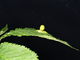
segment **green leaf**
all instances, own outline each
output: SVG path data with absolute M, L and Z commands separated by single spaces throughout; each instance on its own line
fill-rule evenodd
M 0 30 L 0 35 L 1 35 L 7 31 L 8 29 L 8 25 L 5 26 L 5 27 Z
M 0 60 L 38 60 L 38 57 L 36 53 L 28 48 L 27 48 L 24 46 L 19 45 L 11 43 L 5 42 L 3 43 L 1 43 L 0 46 Z
M 68 46 L 73 49 L 77 50 L 79 50 L 75 48 L 65 41 L 58 39 L 53 36 L 47 32 L 43 30 L 38 30 L 33 28 L 17 28 L 14 30 L 12 30 L 9 32 L 0 37 L 0 40 L 6 37 L 11 36 L 19 36 L 17 37 L 26 36 L 35 36 L 48 39 L 51 40 L 56 41 Z M 39 28 L 41 29 L 41 27 Z

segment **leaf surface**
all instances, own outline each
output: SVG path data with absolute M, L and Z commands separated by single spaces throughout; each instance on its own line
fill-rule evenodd
M 1 35 L 7 31 L 8 29 L 8 25 L 5 26 L 5 27 L 0 30 L 0 35 Z
M 16 44 L 5 42 L 3 43 L 1 43 L 0 46 L 0 60 L 38 60 L 38 57 L 36 53 L 28 48 L 27 48 L 24 46 L 23 46 Z
M 77 50 L 79 49 L 76 49 L 76 48 L 72 46 L 68 43 L 67 42 L 56 38 L 47 32 L 45 31 L 38 30 L 34 28 L 17 28 L 14 30 L 12 30 L 9 32 L 0 37 L 0 40 L 6 37 L 11 36 L 19 36 L 17 37 L 26 36 L 35 36 L 48 39 L 51 40 L 56 41 L 68 46 L 73 49 Z

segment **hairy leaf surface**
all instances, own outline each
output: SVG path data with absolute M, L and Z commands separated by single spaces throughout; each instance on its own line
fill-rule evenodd
M 0 60 L 38 60 L 38 58 L 37 54 L 28 48 L 27 48 L 24 46 L 19 45 L 11 43 L 5 42 L 3 43 L 1 43 L 0 46 Z
M 48 39 L 51 40 L 59 42 L 68 46 L 72 48 L 72 49 L 79 50 L 75 48 L 69 44 L 67 42 L 56 38 L 50 34 L 48 32 L 39 30 L 32 28 L 17 28 L 14 30 L 12 30 L 9 32 L 0 37 L 0 40 L 6 37 L 11 36 L 19 36 L 17 37 L 26 36 L 35 36 Z

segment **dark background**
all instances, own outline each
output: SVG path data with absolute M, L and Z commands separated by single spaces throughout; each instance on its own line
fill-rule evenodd
M 78 0 L 0 0 L 0 26 L 1 28 L 6 25 L 4 24 L 9 24 L 9 30 L 12 29 L 16 28 L 17 27 L 31 27 L 36 28 L 38 29 L 41 24 L 44 24 L 46 27 L 46 31 L 47 31 L 56 37 L 64 40 L 68 42 L 73 46 L 80 49 L 80 1 Z M 24 45 L 30 48 L 34 51 L 39 55 L 39 59 L 42 60 L 80 60 L 80 52 L 78 51 L 76 51 L 60 43 L 52 41 L 50 41 L 46 39 L 35 37 L 21 37 L 23 38 L 15 37 L 10 37 L 3 39 L 1 42 L 7 41 L 12 43 L 16 43 L 22 45 Z

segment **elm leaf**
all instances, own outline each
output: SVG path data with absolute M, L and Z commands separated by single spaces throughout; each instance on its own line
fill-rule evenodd
M 1 43 L 0 46 L 0 60 L 38 60 L 38 57 L 36 53 L 28 48 L 27 47 L 16 44 L 5 42 L 3 43 Z
M 68 43 L 67 42 L 54 37 L 55 36 L 53 36 L 43 29 L 45 29 L 45 26 L 41 25 L 40 28 L 41 29 L 29 28 L 17 28 L 14 30 L 10 30 L 10 32 L 8 32 L 2 36 L 0 38 L 1 41 L 2 39 L 7 37 L 10 36 L 16 36 L 20 37 L 25 36 L 35 36 L 48 39 L 51 40 L 56 41 L 68 46 L 73 49 L 78 50 L 80 50 L 72 46 Z
M 6 23 L 6 26 L 0 30 L 0 35 L 1 35 L 7 31 L 8 29 L 8 25 Z

